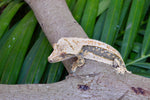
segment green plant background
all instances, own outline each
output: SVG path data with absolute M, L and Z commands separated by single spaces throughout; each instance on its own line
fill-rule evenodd
M 132 73 L 146 77 L 150 77 L 150 12 L 150 0 L 66 0 L 68 6 L 74 17 L 77 21 L 82 27 L 90 38 L 102 41 L 111 45 L 118 50 L 121 54 L 126 64 L 128 70 L 132 71 Z M 41 29 L 32 11 L 28 5 L 24 2 L 20 0 L 1 0 L 0 3 L 0 84 L 20 84 L 43 83 L 51 83 L 59 81 L 64 79 L 67 74 L 66 70 L 61 62 L 57 63 L 51 64 L 47 62 L 47 58 L 50 54 L 52 52 L 52 48 L 49 43 Z

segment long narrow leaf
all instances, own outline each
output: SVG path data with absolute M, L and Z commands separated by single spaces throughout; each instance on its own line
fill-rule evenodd
M 140 51 L 142 43 L 141 45 L 141 43 L 137 43 L 135 42 L 132 49 L 133 52 L 138 53 Z M 115 43 L 117 45 L 121 47 L 122 41 L 117 40 Z
M 143 20 L 147 12 L 148 10 L 149 12 L 150 0 L 145 0 L 145 4 L 143 10 L 142 18 L 141 19 Z
M 149 18 L 147 26 L 144 37 L 143 42 L 142 48 L 141 55 L 142 56 L 146 55 L 149 51 L 150 49 L 150 15 Z
M 6 42 L 0 50 L 0 55 L 1 53 L 0 59 L 1 63 L 0 64 L 0 76 L 1 80 L 0 83 L 16 83 L 21 66 L 24 59 L 25 54 L 31 38 L 35 27 L 37 22 L 34 15 L 32 11 L 30 11 L 18 24 L 14 30 L 11 34 Z
M 62 74 L 62 72 L 64 68 L 62 63 L 60 62 L 52 64 L 51 65 L 49 71 L 47 82 L 47 83 L 51 83 L 59 81 Z
M 0 7 L 1 7 L 9 3 L 10 2 L 12 1 L 10 0 L 5 0 L 0 2 Z
M 66 0 L 66 2 L 70 10 L 72 11 L 76 3 L 76 0 Z
M 118 34 L 121 27 L 124 28 L 125 27 L 125 23 L 123 24 L 124 21 L 128 13 L 128 11 L 130 7 L 131 1 L 133 0 L 124 0 L 123 5 L 121 12 L 121 13 L 118 26 L 117 30 L 117 34 Z
M 103 30 L 105 20 L 107 12 L 106 10 L 105 12 L 100 15 L 97 21 L 95 26 L 93 35 L 93 39 L 100 40 L 101 35 Z
M 133 51 L 137 53 L 139 53 L 139 52 L 141 48 L 142 43 L 141 45 L 141 43 L 137 43 L 135 42 L 133 47 L 132 50 Z
M 84 12 L 81 22 L 81 25 L 89 37 L 92 38 L 94 29 L 95 22 L 97 14 L 98 8 L 99 0 L 87 0 L 87 2 Z
M 135 74 L 138 73 L 146 73 L 147 70 L 143 68 L 137 67 L 133 65 L 129 65 L 131 66 L 128 66 L 128 70 L 133 71 L 131 72 Z
M 150 63 L 143 63 L 137 62 L 139 63 L 133 63 L 132 65 L 142 68 L 149 69 L 150 71 Z
M 97 16 L 101 15 L 105 10 L 109 7 L 111 0 L 101 0 L 99 3 L 98 11 Z
M 121 7 L 122 9 L 123 0 L 111 0 L 110 7 L 108 10 L 106 20 L 104 26 L 104 31 L 103 29 L 101 40 L 111 45 L 113 44 L 117 34 L 116 35 L 116 30 L 117 30 L 120 17 Z
M 22 5 L 24 3 L 19 3 L 14 1 L 12 2 L 7 6 L 3 12 L 0 17 L 0 38 L 1 38 L 9 24 L 12 19 L 18 10 Z
M 14 30 L 16 28 L 17 24 L 15 24 L 12 28 L 8 30 L 0 40 L 0 50 L 2 46 L 3 48 L 3 46 L 7 40 L 8 38 Z
M 139 28 L 139 22 L 140 24 L 142 14 L 145 1 L 146 0 L 133 0 L 132 6 L 131 9 L 127 23 L 127 24 L 124 37 L 123 40 L 121 49 L 121 53 L 123 57 L 124 60 L 127 60 L 127 58 L 133 46 L 134 41 L 137 34 L 138 26 Z
M 73 13 L 73 15 L 77 22 L 79 23 L 81 19 L 82 15 L 82 13 L 84 9 L 86 2 L 86 0 L 78 0 L 72 13 Z
M 33 46 L 25 59 L 23 66 L 20 72 L 18 83 L 20 84 L 21 82 L 21 84 L 30 83 L 39 83 L 39 81 L 40 81 L 46 66 L 47 62 L 47 58 L 49 54 L 52 49 L 52 47 L 50 47 L 50 45 L 48 41 L 44 35 L 44 33 L 42 33 L 42 34 Z

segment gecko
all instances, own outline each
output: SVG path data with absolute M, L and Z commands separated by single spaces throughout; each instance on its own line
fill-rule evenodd
M 116 71 L 118 73 L 124 74 L 125 72 L 130 73 L 126 68 L 125 64 L 120 54 L 116 49 L 109 45 L 103 42 L 97 40 L 86 38 L 68 37 L 63 37 L 59 39 L 57 43 L 54 43 L 53 48 L 54 49 L 50 56 L 49 55 L 48 60 L 51 64 L 52 63 L 63 61 L 69 59 L 73 57 L 77 57 L 77 60 L 74 62 L 73 62 L 71 70 L 73 72 L 75 72 L 77 68 L 83 66 L 85 63 L 85 59 L 93 60 L 96 61 L 111 65 Z

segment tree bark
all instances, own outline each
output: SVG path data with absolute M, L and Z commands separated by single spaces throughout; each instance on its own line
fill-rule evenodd
M 150 100 L 150 79 L 146 78 L 136 75 L 128 73 L 126 73 L 123 75 L 117 74 L 114 69 L 114 68 L 106 64 L 90 60 L 86 60 L 86 64 L 82 67 L 77 69 L 76 74 L 76 75 L 71 77 L 71 76 L 60 82 L 52 84 L 39 84 L 17 85 L 0 85 L 0 100 L 9 100 L 13 99 L 18 100 L 64 100 L 62 99 L 68 100 L 72 99 L 73 100 L 109 100 Z M 62 37 L 78 37 L 87 38 L 87 36 L 79 24 L 75 21 L 70 12 L 65 2 L 65 0 L 25 0 L 30 6 L 33 10 L 37 19 L 39 22 L 48 39 L 51 44 L 55 43 Z M 70 70 L 70 65 L 71 65 L 73 61 L 69 60 L 70 61 L 65 61 L 64 64 L 68 71 Z

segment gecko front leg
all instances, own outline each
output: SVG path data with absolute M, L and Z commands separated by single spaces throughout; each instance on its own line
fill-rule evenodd
M 85 60 L 81 54 L 79 54 L 75 57 L 77 57 L 77 60 L 74 62 L 73 62 L 71 70 L 73 72 L 75 72 L 77 67 L 80 67 L 84 65 L 85 64 Z

